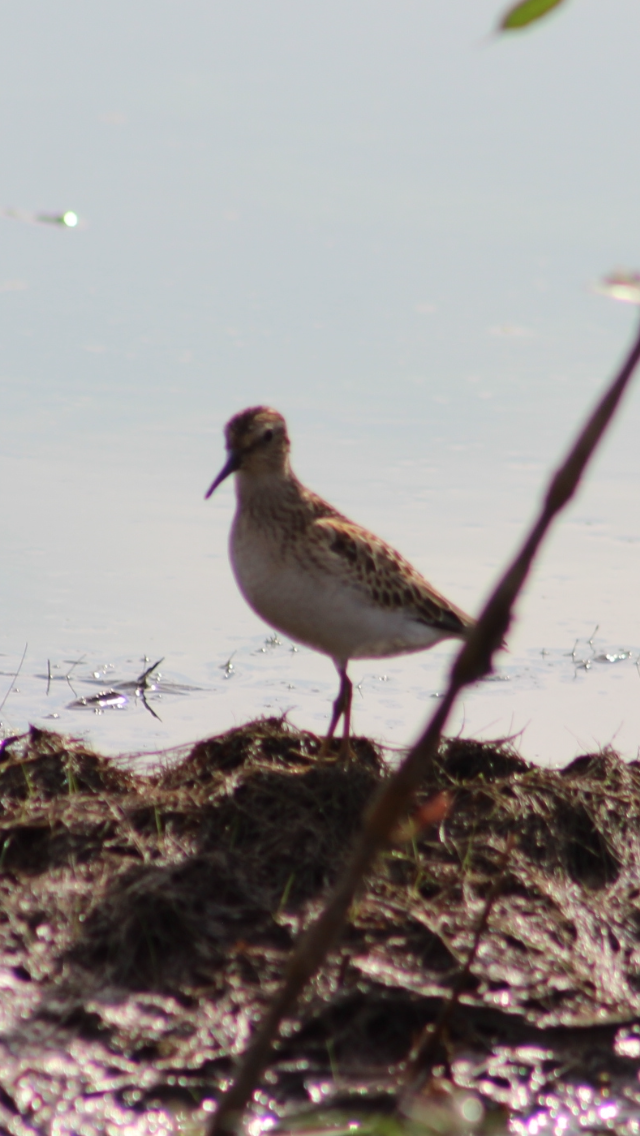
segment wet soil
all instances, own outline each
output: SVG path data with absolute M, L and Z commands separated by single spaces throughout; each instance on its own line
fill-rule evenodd
M 292 941 L 315 914 L 344 863 L 367 802 L 388 771 L 384 756 L 366 739 L 357 740 L 354 760 L 319 759 L 319 740 L 278 720 L 265 720 L 198 744 L 142 776 L 133 765 L 100 757 L 75 741 L 38 730 L 2 744 L 0 768 L 0 1133 L 171 1132 L 176 1111 L 211 1107 L 281 976 Z M 444 742 L 416 800 L 416 821 L 381 857 L 352 909 L 345 933 L 286 1028 L 255 1102 L 275 1115 L 292 1106 L 357 1098 L 392 1100 L 406 1077 L 407 1061 L 457 982 L 492 887 L 497 893 L 468 979 L 433 1059 L 433 1072 L 519 1115 L 531 1113 L 560 1085 L 590 1085 L 640 1111 L 640 767 L 608 751 L 579 758 L 559 772 L 530 766 L 509 746 L 451 740 Z M 419 828 L 420 806 L 444 791 L 450 808 L 436 827 Z

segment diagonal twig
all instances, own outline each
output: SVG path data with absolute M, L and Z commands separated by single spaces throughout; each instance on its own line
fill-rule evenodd
M 142 703 L 146 710 L 152 714 L 158 721 L 163 721 L 152 707 L 147 700 L 146 693 L 149 688 L 148 678 L 164 660 L 164 656 L 153 664 L 146 668 L 136 681 L 138 685 L 136 691 L 136 695 L 139 696 Z
M 538 516 L 521 547 L 495 587 L 453 665 L 448 687 L 430 722 L 397 771 L 376 794 L 365 814 L 363 825 L 348 862 L 320 915 L 299 938 L 288 960 L 284 980 L 241 1059 L 235 1079 L 223 1096 L 207 1128 L 208 1136 L 235 1131 L 266 1064 L 283 1019 L 292 1010 L 302 989 L 320 966 L 342 929 L 351 903 L 378 853 L 385 845 L 410 802 L 436 752 L 444 726 L 461 689 L 490 672 L 494 653 L 500 648 L 511 622 L 514 603 L 552 521 L 573 496 L 589 461 L 612 417 L 640 359 L 640 325 L 631 349 L 617 376 L 609 385 L 571 447 L 563 463 L 553 475 Z
M 0 704 L 0 713 L 1 713 L 13 688 L 13 684 L 17 679 L 21 671 L 26 655 L 28 647 L 28 643 L 25 643 L 25 647 L 18 667 L 15 673 L 12 677 L 9 686 L 1 703 Z
M 512 832 L 508 837 L 497 873 L 489 890 L 475 930 L 471 946 L 455 981 L 450 995 L 443 1003 L 440 1013 L 434 1022 L 428 1026 L 418 1044 L 408 1070 L 406 1092 L 410 1094 L 416 1092 L 429 1070 L 466 985 L 494 904 L 504 885 L 506 872 L 515 841 L 515 836 Z

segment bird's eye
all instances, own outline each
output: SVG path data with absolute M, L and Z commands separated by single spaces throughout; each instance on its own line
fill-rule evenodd
M 265 444 L 271 441 L 273 437 L 273 430 L 269 428 L 263 433 L 262 440 Z

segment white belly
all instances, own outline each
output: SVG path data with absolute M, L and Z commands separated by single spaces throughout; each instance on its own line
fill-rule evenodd
M 303 564 L 292 555 L 284 558 L 267 537 L 248 537 L 234 525 L 231 536 L 230 553 L 233 569 L 241 592 L 253 610 L 275 629 L 295 641 L 309 646 L 343 662 L 351 658 L 376 658 L 422 650 L 447 637 L 440 631 L 417 621 L 401 609 L 389 610 L 379 606 L 361 589 L 351 586 L 338 576 L 324 571 L 312 563 Z

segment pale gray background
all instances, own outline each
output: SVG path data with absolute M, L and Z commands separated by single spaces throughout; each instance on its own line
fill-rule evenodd
M 226 562 L 226 533 L 233 503 L 229 486 L 205 506 L 201 496 L 222 462 L 221 426 L 231 413 L 254 402 L 272 402 L 289 417 L 298 473 L 342 508 L 398 544 L 453 599 L 474 611 L 533 508 L 543 476 L 628 344 L 634 310 L 594 295 L 591 284 L 615 266 L 640 267 L 640 76 L 637 65 L 640 17 L 637 0 L 577 0 L 525 35 L 493 39 L 499 0 L 339 0 L 58 2 L 0 2 L 0 205 L 36 212 L 75 209 L 83 222 L 76 231 L 0 219 L 0 368 L 2 515 L 0 666 L 9 672 L 30 643 L 22 674 L 1 715 L 6 729 L 58 712 L 61 727 L 85 731 L 111 749 L 184 741 L 273 707 L 293 706 L 293 720 L 322 729 L 335 680 L 326 660 L 280 648 L 254 655 L 267 633 L 238 596 Z M 464 702 L 465 730 L 525 729 L 523 747 L 541 759 L 560 758 L 616 734 L 631 754 L 640 738 L 637 581 L 640 564 L 639 393 L 634 390 L 570 518 L 553 540 L 522 606 L 501 683 L 483 687 Z M 63 673 L 75 657 L 77 679 L 108 663 L 120 678 L 137 674 L 143 654 L 166 657 L 165 675 L 207 688 L 204 694 L 166 700 L 160 725 L 142 711 L 93 718 L 64 709 L 72 694 L 63 682 L 45 696 L 47 658 Z M 407 741 L 428 710 L 447 655 L 441 653 L 353 669 L 364 682 L 356 723 L 396 742 Z M 563 655 L 598 622 L 599 648 L 632 647 L 631 661 L 577 672 Z M 235 678 L 225 682 L 220 666 L 235 649 Z

